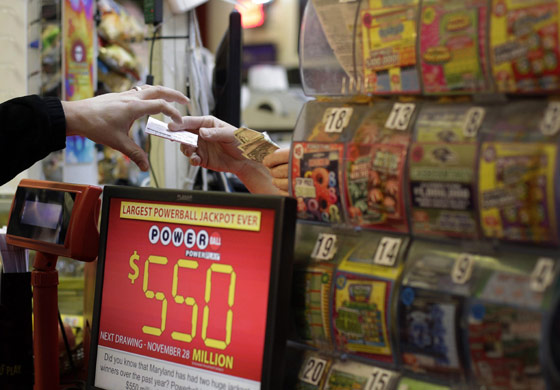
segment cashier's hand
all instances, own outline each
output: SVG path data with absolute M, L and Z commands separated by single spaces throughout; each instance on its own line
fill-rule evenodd
M 175 102 L 184 105 L 188 104 L 188 98 L 181 93 L 172 89 L 160 86 L 143 85 L 139 90 L 132 90 L 124 92 L 104 94 L 93 98 L 75 101 L 63 101 L 62 103 L 66 119 L 66 135 L 82 135 L 97 143 L 103 144 L 120 151 L 132 159 L 142 171 L 147 171 L 149 166 L 147 155 L 129 136 L 129 131 L 134 121 L 144 116 L 162 113 L 170 117 L 176 122 L 181 123 L 181 113 L 171 104 Z
M 263 163 L 269 170 L 272 177 L 272 183 L 282 195 L 287 196 L 289 195 L 289 164 L 290 148 L 281 148 L 272 153 L 264 158 Z
M 168 128 L 172 131 L 188 131 L 198 135 L 198 147 L 185 144 L 181 144 L 181 151 L 189 158 L 192 165 L 222 172 L 230 172 L 238 176 L 250 192 L 262 194 L 281 194 L 279 190 L 272 182 L 272 178 L 268 169 L 262 164 L 245 158 L 237 147 L 239 143 L 234 136 L 234 132 L 237 128 L 212 116 L 184 116 L 181 123 L 169 123 Z

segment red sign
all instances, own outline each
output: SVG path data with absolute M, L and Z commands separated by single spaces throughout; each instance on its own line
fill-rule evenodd
M 144 201 L 131 201 L 113 198 L 111 202 L 104 269 L 98 345 L 161 360 L 260 382 L 261 375 L 266 326 L 270 269 L 273 240 L 274 211 L 267 209 L 260 210 Z

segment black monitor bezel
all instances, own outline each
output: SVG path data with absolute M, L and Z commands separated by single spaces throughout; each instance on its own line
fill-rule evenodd
M 296 201 L 292 198 L 278 196 L 215 192 L 192 191 L 114 186 L 104 186 L 100 231 L 101 229 L 97 270 L 87 383 L 86 389 L 97 390 L 106 390 L 94 386 L 97 352 L 102 291 L 104 275 L 104 265 L 107 240 L 106 235 L 111 198 L 168 202 L 222 207 L 226 206 L 257 209 L 269 209 L 275 211 L 267 315 L 261 376 L 261 390 L 281 390 L 283 385 L 284 355 L 287 338 L 291 289 L 291 281 L 293 270 L 293 253 L 296 218 Z

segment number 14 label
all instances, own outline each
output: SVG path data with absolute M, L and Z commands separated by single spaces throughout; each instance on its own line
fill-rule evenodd
M 374 264 L 379 265 L 393 267 L 397 259 L 402 240 L 401 238 L 383 237 L 380 241 L 375 254 L 373 262 Z

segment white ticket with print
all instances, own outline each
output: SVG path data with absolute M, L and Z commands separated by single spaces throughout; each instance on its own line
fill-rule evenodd
M 174 141 L 195 146 L 197 147 L 198 135 L 192 133 L 187 131 L 170 131 L 168 128 L 168 124 L 157 119 L 149 117 L 146 127 L 146 133 Z

